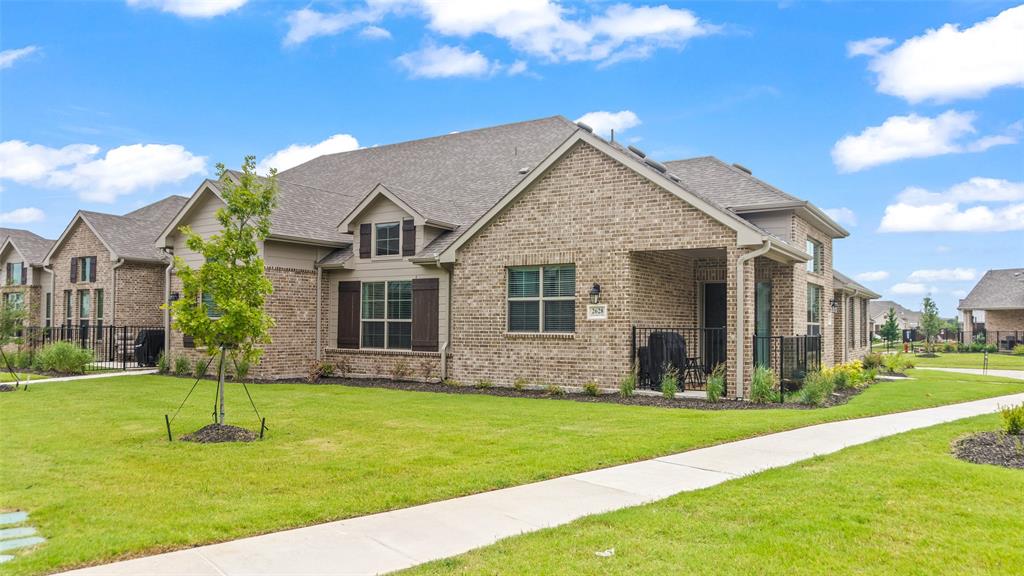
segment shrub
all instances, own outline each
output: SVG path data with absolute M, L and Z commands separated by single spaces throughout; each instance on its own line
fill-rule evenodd
M 678 371 L 673 367 L 667 367 L 664 372 L 660 383 L 662 395 L 666 398 L 673 399 L 678 389 L 679 378 Z
M 883 355 L 877 352 L 873 352 L 868 354 L 863 358 L 862 363 L 863 368 L 870 370 L 871 369 L 878 369 L 882 367 L 883 363 Z
M 583 386 L 583 391 L 585 395 L 592 396 L 598 396 L 599 392 L 598 384 L 594 381 L 587 381 Z
M 34 360 L 35 369 L 42 371 L 72 374 L 82 374 L 89 363 L 93 361 L 92 353 L 70 342 L 63 341 L 50 344 L 38 352 Z
M 210 358 L 205 357 L 195 358 L 191 373 L 193 378 L 201 378 L 206 376 L 209 367 L 211 363 Z
M 957 346 L 955 343 L 947 342 L 941 346 L 941 351 L 947 353 L 952 353 L 957 351 Z
M 708 379 L 706 386 L 706 390 L 707 400 L 711 402 L 718 402 L 725 393 L 725 374 L 726 368 L 724 363 L 718 363 L 712 371 Z
M 831 395 L 835 388 L 834 377 L 822 372 L 812 372 L 806 375 L 802 388 L 796 394 L 797 401 L 802 404 L 811 405 L 821 405 Z
M 865 371 L 865 382 L 872 382 L 876 380 L 878 375 L 878 368 L 870 368 Z
M 7 355 L 8 360 L 13 368 L 20 369 L 26 369 L 31 367 L 33 362 L 32 356 L 28 350 L 15 350 L 15 351 Z M 0 368 L 6 369 L 6 366 L 0 365 Z
M 184 356 L 180 356 L 175 359 L 174 364 L 174 374 L 177 376 L 187 376 L 191 370 L 191 366 L 188 358 Z
M 307 381 L 311 383 L 317 383 L 321 378 L 330 377 L 334 374 L 334 367 L 331 363 L 324 361 L 314 361 L 311 366 L 308 373 Z
M 638 377 L 636 371 L 632 371 L 624 376 L 620 382 L 619 391 L 621 397 L 626 398 L 634 396 Z
M 412 373 L 412 371 L 408 364 L 404 359 L 399 359 L 392 367 L 391 374 L 392 380 L 407 380 Z
M 233 380 L 238 381 L 245 380 L 248 376 L 251 366 L 250 362 L 246 359 L 234 360 L 234 373 Z
M 546 391 L 549 395 L 556 396 L 560 396 L 564 394 L 562 387 L 556 384 L 548 384 L 546 387 Z
M 776 397 L 776 390 L 775 375 L 770 369 L 763 366 L 757 366 L 753 374 L 750 395 L 751 399 L 754 403 L 763 404 L 773 401 Z
M 1020 435 L 1024 430 L 1024 403 L 1017 406 L 1002 407 L 1001 412 L 1004 429 L 1007 434 Z
M 476 382 L 475 388 L 480 389 L 488 389 L 493 388 L 493 382 L 487 379 L 481 379 Z
M 1024 356 L 1024 344 L 1017 344 L 1012 350 L 1012 355 Z
M 913 368 L 914 364 L 912 358 L 902 353 L 898 353 L 885 356 L 883 361 L 888 372 L 893 373 L 903 373 L 906 369 Z
M 462 386 L 462 383 L 460 381 L 453 379 L 449 378 L 442 381 L 443 384 L 447 386 L 455 387 L 457 388 Z
M 521 392 L 525 390 L 528 384 L 528 382 L 525 378 L 521 377 L 517 377 L 514 381 L 513 385 L 514 389 Z
M 829 380 L 834 390 L 844 390 L 853 386 L 850 373 L 841 366 L 839 366 L 826 375 L 822 375 L 822 379 Z
M 156 364 L 157 371 L 161 374 L 167 374 L 170 370 L 170 361 L 163 351 L 161 352 L 158 357 Z

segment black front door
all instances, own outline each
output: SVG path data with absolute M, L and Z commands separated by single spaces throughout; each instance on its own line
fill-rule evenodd
M 703 362 L 706 370 L 712 370 L 718 363 L 725 362 L 726 337 L 725 330 L 727 319 L 726 283 L 706 283 L 703 289 L 703 328 L 721 328 L 721 330 L 704 330 Z

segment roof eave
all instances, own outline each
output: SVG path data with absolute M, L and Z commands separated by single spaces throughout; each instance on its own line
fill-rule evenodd
M 811 202 L 802 200 L 791 201 L 735 206 L 729 208 L 738 214 L 746 214 L 777 211 L 782 210 L 794 210 L 802 217 L 808 220 L 820 230 L 827 233 L 834 238 L 844 238 L 850 235 L 849 231 L 837 223 L 823 211 Z
M 177 231 L 178 226 L 188 212 L 192 209 L 204 192 L 208 190 L 223 201 L 221 197 L 215 181 L 208 179 L 204 179 L 203 181 L 165 227 L 155 241 L 154 244 L 157 248 L 162 248 L 168 246 L 167 240 L 170 235 Z

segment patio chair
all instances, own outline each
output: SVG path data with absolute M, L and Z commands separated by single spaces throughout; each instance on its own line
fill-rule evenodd
M 686 339 L 676 332 L 660 331 L 651 333 L 648 339 L 647 353 L 648 359 L 647 370 L 652 387 L 659 386 L 666 365 L 674 367 L 678 370 L 683 389 L 686 389 L 688 384 L 692 384 L 694 388 L 702 388 L 706 383 L 706 376 L 703 369 L 703 365 L 699 358 L 688 356 Z

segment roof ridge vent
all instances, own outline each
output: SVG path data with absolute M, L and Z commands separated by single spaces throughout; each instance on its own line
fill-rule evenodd
M 650 158 L 644 157 L 644 163 L 645 163 L 658 171 L 662 173 L 666 173 L 668 169 L 664 165 L 657 161 Z
M 646 154 L 640 149 L 630 144 L 627 148 L 629 151 L 638 156 L 641 158 L 646 158 Z
M 518 171 L 519 174 L 526 174 L 530 172 L 530 168 L 528 167 L 521 167 Z
M 748 174 L 748 175 L 752 175 L 752 170 L 741 164 L 737 163 L 733 163 L 732 166 Z
M 578 127 L 590 133 L 594 132 L 593 128 L 589 125 L 583 122 L 577 120 L 576 124 Z
M 667 173 L 668 177 L 673 181 L 677 183 L 681 182 L 680 178 L 674 174 L 670 173 Z

